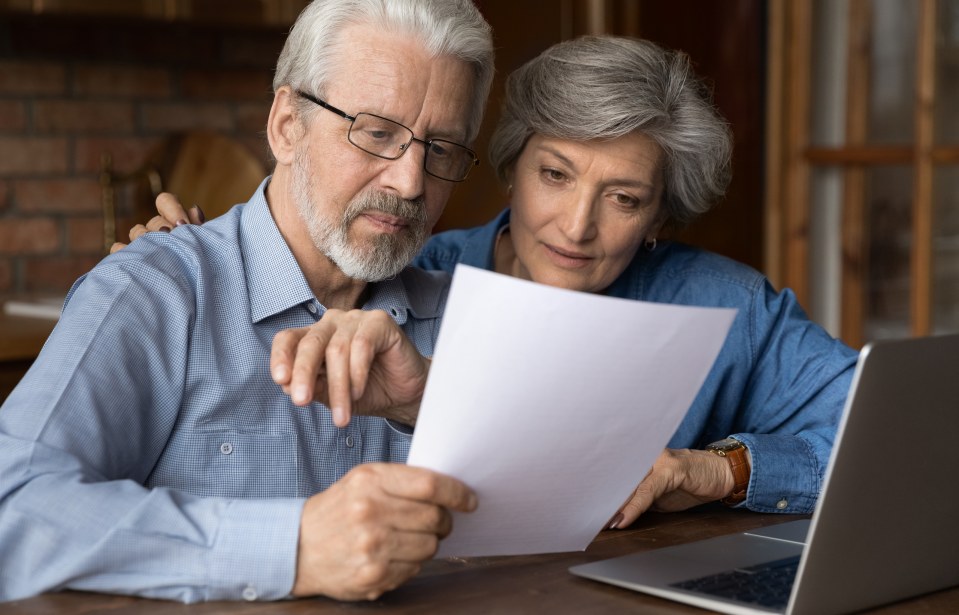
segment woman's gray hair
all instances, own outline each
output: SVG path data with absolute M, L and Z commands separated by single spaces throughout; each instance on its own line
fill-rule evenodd
M 693 71 L 685 53 L 666 50 L 649 41 L 609 36 L 588 36 L 556 44 L 508 76 L 502 116 L 489 144 L 490 158 L 500 180 L 504 183 L 530 137 L 534 134 L 576 141 L 616 138 L 637 131 L 654 140 L 664 150 L 664 207 L 669 223 L 681 226 L 703 213 L 723 196 L 731 176 L 732 135 L 727 123 L 714 108 L 709 90 Z
M 273 82 L 274 92 L 284 85 L 321 96 L 335 69 L 337 56 L 348 41 L 340 40 L 340 34 L 346 26 L 357 24 L 371 25 L 383 31 L 411 36 L 422 43 L 428 52 L 436 56 L 454 56 L 472 65 L 476 75 L 473 110 L 468 133 L 470 143 L 477 137 L 494 72 L 494 57 L 491 28 L 471 0 L 314 0 L 302 11 L 290 32 L 279 58 Z M 307 122 L 314 109 L 310 109 L 307 103 L 301 101 L 300 111 Z

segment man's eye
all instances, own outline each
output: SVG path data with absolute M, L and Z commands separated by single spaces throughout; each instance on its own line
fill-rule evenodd
M 430 155 L 435 157 L 444 158 L 450 156 L 450 149 L 440 143 L 433 142 L 430 146 Z

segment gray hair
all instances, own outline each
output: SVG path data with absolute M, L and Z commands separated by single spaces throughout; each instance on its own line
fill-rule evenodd
M 685 53 L 666 50 L 649 41 L 609 36 L 586 36 L 554 45 L 508 76 L 502 116 L 490 142 L 489 155 L 500 180 L 506 182 L 509 173 L 532 134 L 570 140 L 612 139 L 638 131 L 654 140 L 665 153 L 663 206 L 669 222 L 680 227 L 706 211 L 723 196 L 731 176 L 732 135 L 727 123 L 714 108 L 709 90 L 695 74 Z
M 406 34 L 422 42 L 427 51 L 435 56 L 452 56 L 471 64 L 476 76 L 473 111 L 468 129 L 469 142 L 473 141 L 478 133 L 494 72 L 494 57 L 491 28 L 471 0 L 314 0 L 302 11 L 290 32 L 279 58 L 273 82 L 274 92 L 285 85 L 321 96 L 335 67 L 336 57 L 343 47 L 339 35 L 347 25 L 368 24 L 389 32 Z M 315 109 L 303 102 L 299 109 L 306 121 Z

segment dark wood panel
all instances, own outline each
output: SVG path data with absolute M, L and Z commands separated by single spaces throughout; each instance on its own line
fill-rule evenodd
M 640 35 L 668 47 L 685 51 L 690 57 L 698 74 L 712 83 L 716 105 L 732 125 L 735 142 L 732 181 L 725 200 L 678 235 L 681 240 L 726 255 L 761 270 L 763 255 L 764 137 L 766 0 L 728 0 L 721 2 L 709 0 L 642 0 L 640 12 Z
M 486 223 L 507 205 L 505 189 L 498 183 L 487 154 L 488 142 L 500 114 L 506 75 L 550 46 L 562 40 L 562 3 L 519 2 L 499 0 L 478 0 L 476 4 L 493 28 L 496 53 L 496 73 L 484 122 L 475 147 L 481 162 L 480 166 L 472 171 L 468 180 L 456 187 L 442 217 L 434 229 L 437 232 L 454 228 L 466 228 Z

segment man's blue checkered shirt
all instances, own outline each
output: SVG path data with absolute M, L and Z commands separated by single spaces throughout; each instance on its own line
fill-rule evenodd
M 411 438 L 379 418 L 355 417 L 346 429 L 335 428 L 324 406 L 296 407 L 268 375 L 272 337 L 282 329 L 313 324 L 326 310 L 315 298 L 271 216 L 264 195 L 265 181 L 248 204 L 202 226 L 180 227 L 170 234 L 150 233 L 107 259 L 73 286 L 60 321 L 31 370 L 0 410 L 0 601 L 66 587 L 192 601 L 232 599 L 277 599 L 287 596 L 294 582 L 300 514 L 305 498 L 328 487 L 360 462 L 405 461 Z M 395 279 L 374 285 L 366 308 L 389 312 L 423 354 L 431 356 L 449 284 L 448 275 L 409 269 Z

